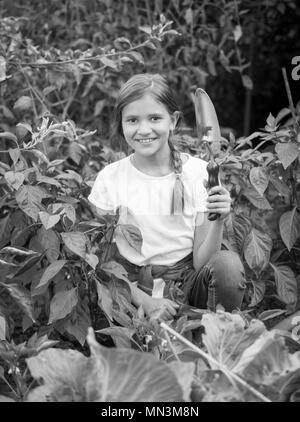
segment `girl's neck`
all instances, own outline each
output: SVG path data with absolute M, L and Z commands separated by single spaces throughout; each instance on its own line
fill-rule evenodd
M 164 176 L 170 174 L 173 170 L 171 162 L 171 152 L 170 149 L 167 153 L 163 154 L 163 153 L 158 156 L 149 156 L 145 157 L 140 155 L 135 152 L 132 154 L 131 159 L 132 164 L 140 171 L 152 176 Z

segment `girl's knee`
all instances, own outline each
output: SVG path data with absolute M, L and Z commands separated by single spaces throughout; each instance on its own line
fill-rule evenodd
M 217 284 L 219 283 L 238 286 L 244 289 L 246 284 L 244 282 L 245 278 L 245 274 L 244 267 L 241 260 L 239 256 L 236 252 L 226 250 L 222 250 L 217 252 L 212 256 L 207 265 L 210 270 L 212 274 L 212 281 Z

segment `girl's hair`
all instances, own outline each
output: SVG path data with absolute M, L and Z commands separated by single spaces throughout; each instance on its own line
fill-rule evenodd
M 165 78 L 158 74 L 153 74 L 145 73 L 143 74 L 137 74 L 131 77 L 120 89 L 115 105 L 113 117 L 113 124 L 112 137 L 124 137 L 122 126 L 122 112 L 125 106 L 143 97 L 146 93 L 150 93 L 156 101 L 164 105 L 170 114 L 171 116 L 175 111 L 180 112 L 172 92 Z M 182 172 L 182 162 L 180 152 L 172 141 L 173 133 L 170 133 L 168 143 L 171 153 L 171 163 L 175 173 L 176 178 L 171 209 L 171 214 L 180 214 L 183 212 L 184 204 L 184 190 L 181 178 Z M 180 119 L 179 118 L 176 125 L 177 127 Z

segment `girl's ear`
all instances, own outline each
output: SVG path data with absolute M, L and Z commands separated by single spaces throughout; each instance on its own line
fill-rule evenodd
M 177 123 L 180 117 L 180 112 L 178 111 L 176 111 L 172 114 L 171 119 L 172 123 L 171 130 L 175 130 Z

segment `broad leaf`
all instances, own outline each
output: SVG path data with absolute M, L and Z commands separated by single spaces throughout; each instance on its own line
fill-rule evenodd
M 262 196 L 253 188 L 244 188 L 241 193 L 253 204 L 256 208 L 266 210 L 272 210 L 272 208 L 270 204 L 266 198 Z
M 45 229 L 47 230 L 55 226 L 60 220 L 60 216 L 58 215 L 51 215 L 46 212 L 42 211 L 40 212 L 39 213 L 39 217 Z
M 165 362 L 157 360 L 153 355 L 122 348 L 107 348 L 97 343 L 91 329 L 87 338 L 91 351 L 91 357 L 87 358 L 79 352 L 72 350 L 49 349 L 42 352 L 38 355 L 25 360 L 34 379 L 43 379 L 44 385 L 31 391 L 28 397 L 28 401 L 93 402 L 175 402 L 183 400 L 183 392 L 174 373 Z M 188 390 L 191 387 L 187 385 Z
M 21 96 L 15 103 L 13 107 L 16 110 L 20 111 L 24 111 L 32 108 L 32 101 L 31 97 L 27 96 Z
M 8 396 L 0 395 L 0 402 L 16 402 L 16 401 L 9 397 Z
M 245 240 L 244 247 L 244 255 L 247 263 L 252 270 L 258 275 L 267 265 L 269 261 L 272 247 L 272 239 L 265 233 L 253 228 L 247 236 Z
M 110 261 L 101 265 L 101 269 L 110 274 L 114 274 L 117 278 L 122 279 L 126 281 L 129 281 L 128 276 L 128 274 L 124 267 L 119 263 L 115 261 Z
M 286 143 L 280 143 L 276 144 L 275 149 L 282 164 L 285 170 L 286 169 L 287 169 L 292 162 L 298 157 L 299 153 L 299 149 L 297 144 L 295 143 L 290 142 Z
M 40 290 L 46 288 L 51 280 L 55 275 L 59 273 L 59 272 L 67 262 L 67 260 L 58 260 L 53 262 L 48 266 L 43 274 L 39 283 L 34 289 L 35 291 Z
M 36 356 L 26 359 L 27 364 L 33 378 L 37 380 L 43 379 L 44 382 L 43 386 L 34 389 L 29 393 L 27 401 L 32 402 L 59 401 L 74 402 L 85 401 L 85 392 L 84 383 L 86 376 L 88 358 L 78 351 L 57 349 L 52 348 L 43 351 Z
M 247 217 L 241 214 L 237 214 L 233 216 L 233 230 L 234 240 L 236 244 L 237 248 L 237 252 L 241 253 L 243 249 L 246 236 L 251 232 L 252 226 L 251 220 Z
M 60 241 L 58 235 L 51 229 L 46 230 L 43 226 L 37 231 L 35 236 L 31 239 L 30 244 L 30 248 L 34 250 L 41 251 L 45 252 L 48 260 L 52 263 L 57 260 L 60 254 Z
M 259 385 L 271 385 L 276 383 L 279 387 L 289 375 L 300 367 L 300 351 L 290 355 L 284 343 L 284 338 L 278 336 L 276 330 L 266 332 L 252 344 L 245 350 L 238 364 L 235 366 L 234 371 L 235 372 L 253 383 Z
M 300 236 L 300 214 L 295 206 L 291 211 L 286 212 L 282 214 L 280 218 L 279 225 L 281 237 L 283 241 L 290 252 L 296 241 Z
M 251 298 L 251 302 L 249 305 L 250 307 L 254 307 L 255 306 L 263 300 L 266 289 L 266 285 L 264 281 L 256 281 L 250 280 L 252 281 L 253 289 L 253 293 Z
M 235 367 L 245 350 L 257 339 L 264 333 L 266 332 L 266 328 L 263 322 L 253 319 L 250 323 L 249 327 L 246 327 L 246 324 L 243 318 L 237 314 L 232 314 L 222 311 L 218 311 L 215 313 L 210 313 L 202 315 L 202 324 L 206 330 L 202 337 L 203 341 L 208 353 L 220 363 L 231 369 Z M 220 369 L 213 364 L 210 365 L 215 369 Z
M 62 320 L 57 321 L 55 324 L 55 328 L 62 333 L 66 332 L 70 334 L 77 339 L 78 342 L 83 346 L 85 342 L 88 330 L 91 325 L 91 322 L 89 314 L 88 308 L 82 304 L 78 303 L 76 307 L 74 308 L 69 316 Z
M 183 400 L 186 402 L 190 402 L 191 388 L 194 378 L 195 367 L 195 363 L 193 362 L 172 361 L 168 365 L 175 375 L 176 375 L 178 383 L 180 384 L 183 392 Z
M 142 236 L 140 230 L 136 226 L 128 224 L 118 224 L 116 228 L 115 233 L 120 235 L 123 236 L 131 247 L 140 253 L 141 253 L 141 250 L 143 241 Z
M 290 267 L 283 265 L 277 266 L 271 263 L 270 264 L 274 271 L 275 277 L 276 286 L 278 295 L 283 302 L 290 305 L 295 306 L 297 302 L 297 283 L 295 275 Z
M 24 174 L 21 172 L 20 172 L 9 171 L 5 173 L 5 178 L 8 183 L 14 188 L 12 189 L 18 190 L 22 185 L 25 179 Z
M 72 252 L 77 255 L 83 258 L 84 260 L 86 253 L 86 248 L 87 240 L 85 235 L 81 232 L 68 232 L 66 233 L 61 233 L 62 239 L 67 248 Z
M 6 245 L 9 241 L 11 236 L 11 228 L 9 223 L 10 221 L 10 215 L 8 215 L 0 219 L 0 248 L 1 248 Z
M 62 319 L 71 313 L 72 309 L 74 308 L 78 301 L 78 297 L 77 288 L 73 288 L 73 289 L 65 291 L 61 291 L 56 294 L 52 299 L 50 305 L 50 311 L 49 324 L 57 320 Z
M 269 182 L 269 178 L 267 173 L 264 167 L 252 167 L 249 174 L 250 181 L 253 186 L 258 192 L 262 197 L 267 187 Z
M 106 335 L 107 335 L 111 336 L 115 343 L 117 347 L 130 348 L 132 347 L 131 339 L 135 332 L 135 328 L 121 327 L 114 326 L 112 327 L 105 328 L 103 329 L 95 331 Z
M 112 321 L 113 319 L 112 310 L 113 302 L 109 289 L 105 286 L 96 280 L 96 285 L 98 297 L 98 305 L 109 319 Z
M 258 319 L 262 321 L 267 321 L 267 320 L 275 318 L 279 316 L 280 315 L 286 314 L 287 311 L 284 309 L 272 309 L 270 310 L 264 311 L 258 315 Z
M 16 192 L 16 199 L 20 208 L 37 223 L 39 213 L 42 207 L 41 203 L 42 199 L 49 196 L 41 187 L 28 185 L 24 185 Z
M 10 156 L 13 161 L 14 165 L 16 164 L 19 159 L 21 155 L 21 152 L 19 148 L 10 148 L 8 151 Z
M 35 323 L 35 319 L 33 315 L 33 308 L 31 296 L 28 290 L 25 288 L 16 284 L 12 283 L 10 284 L 0 283 L 1 286 L 3 287 L 7 290 L 14 301 L 25 314 Z
M 86 253 L 85 258 L 84 258 L 87 263 L 95 270 L 99 262 L 97 255 L 90 253 Z
M 177 378 L 165 362 L 158 360 L 153 355 L 138 352 L 134 350 L 118 348 L 106 348 L 97 343 L 94 334 L 90 328 L 87 340 L 91 350 L 91 358 L 94 365 L 94 370 L 98 368 L 97 374 L 100 368 L 102 375 L 102 379 L 99 386 L 99 375 L 97 384 L 94 382 L 95 376 L 89 378 L 86 385 L 88 396 L 96 401 L 100 401 L 109 402 L 113 401 L 130 402 L 139 402 L 144 401 L 151 402 L 155 401 L 160 402 L 179 401 L 183 401 L 183 391 L 177 380 Z M 104 389 L 101 385 L 108 386 Z

